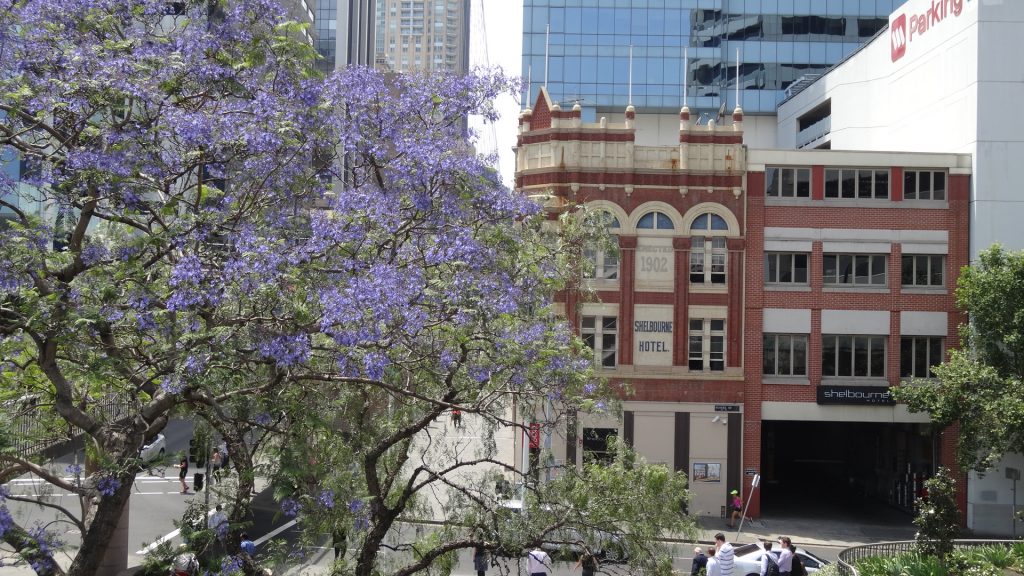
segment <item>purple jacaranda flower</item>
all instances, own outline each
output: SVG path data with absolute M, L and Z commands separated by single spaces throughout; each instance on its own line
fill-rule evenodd
M 97 483 L 97 489 L 103 496 L 113 496 L 116 491 L 121 487 L 121 482 L 112 476 L 103 476 Z
M 325 489 L 320 492 L 317 498 L 317 503 L 325 509 L 329 510 L 333 509 L 335 504 L 334 500 L 335 496 L 333 491 L 329 489 Z
M 286 498 L 280 502 L 280 506 L 283 514 L 288 517 L 293 518 L 301 512 L 302 506 L 300 502 L 292 498 Z

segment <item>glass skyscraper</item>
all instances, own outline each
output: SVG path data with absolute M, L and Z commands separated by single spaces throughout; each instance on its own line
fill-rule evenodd
M 554 100 L 564 103 L 579 101 L 591 121 L 594 112 L 621 111 L 629 102 L 630 45 L 632 49 L 632 101 L 639 113 L 676 112 L 682 106 L 684 54 L 688 53 L 689 106 L 694 110 L 718 110 L 723 101 L 730 112 L 736 103 L 736 50 L 740 49 L 740 101 L 747 114 L 773 114 L 786 89 L 795 82 L 819 74 L 846 57 L 887 25 L 889 13 L 904 0 L 524 0 L 523 76 L 532 78 L 529 102 L 534 102 L 546 75 L 548 91 Z

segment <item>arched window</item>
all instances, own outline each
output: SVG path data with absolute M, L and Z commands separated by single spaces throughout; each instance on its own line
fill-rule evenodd
M 612 245 L 600 246 L 593 245 L 584 248 L 584 256 L 589 263 L 584 272 L 585 277 L 601 280 L 618 280 L 619 268 L 619 259 L 617 245 L 617 234 L 620 228 L 619 220 L 609 212 L 602 210 L 591 215 L 604 225 L 612 236 L 611 241 Z
M 691 237 L 690 264 L 690 283 L 695 284 L 725 284 L 728 252 L 725 234 L 729 231 L 728 223 L 719 215 L 709 212 L 700 215 L 694 219 L 690 227 Z
M 673 230 L 674 226 L 671 219 L 666 214 L 656 211 L 648 213 L 641 217 L 637 223 L 637 229 Z

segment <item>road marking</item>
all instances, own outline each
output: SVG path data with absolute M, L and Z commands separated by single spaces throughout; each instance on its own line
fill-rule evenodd
M 261 537 L 254 541 L 254 545 L 259 545 L 263 543 L 272 538 L 278 534 L 292 527 L 297 523 L 297 519 L 294 519 L 289 522 L 281 526 L 267 534 Z
M 136 552 L 135 555 L 144 555 L 151 551 L 161 544 L 170 540 L 176 537 L 180 534 L 180 529 L 175 529 L 175 530 L 158 539 L 141 550 Z M 216 510 L 216 508 L 208 510 L 207 517 L 210 517 Z

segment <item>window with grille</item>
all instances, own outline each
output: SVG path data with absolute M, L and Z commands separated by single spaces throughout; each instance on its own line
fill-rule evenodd
M 584 341 L 594 352 L 595 362 L 603 368 L 615 368 L 617 364 L 617 316 L 582 316 L 581 335 Z
M 619 254 L 615 246 L 592 246 L 585 247 L 583 255 L 588 265 L 584 267 L 584 277 L 602 280 L 618 280 L 619 266 Z M 613 235 L 619 230 L 620 226 L 618 219 L 608 212 L 599 212 L 594 215 L 601 220 L 603 224 Z M 613 236 L 612 240 L 613 244 L 617 237 Z
M 723 371 L 725 367 L 725 319 L 689 319 L 688 368 L 692 371 Z
M 728 256 L 727 241 L 723 233 L 729 230 L 728 224 L 722 217 L 712 213 L 706 213 L 697 217 L 693 222 L 690 229 L 692 235 L 689 264 L 690 268 L 690 282 L 694 284 L 726 284 L 726 271 Z

